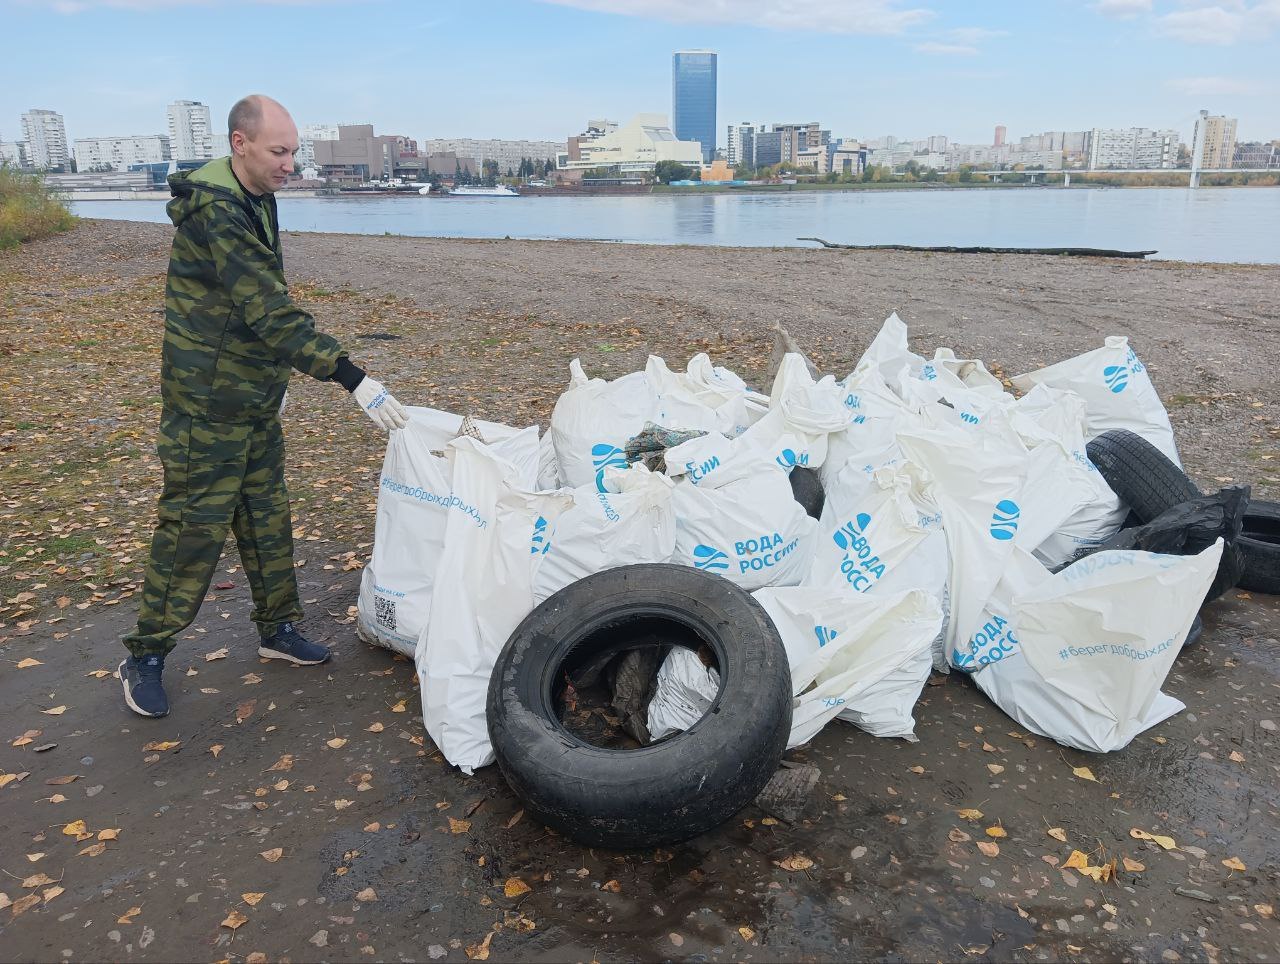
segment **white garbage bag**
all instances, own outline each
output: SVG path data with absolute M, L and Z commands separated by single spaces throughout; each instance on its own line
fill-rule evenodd
M 1126 337 L 1108 336 L 1102 347 L 1048 367 L 1016 376 L 1010 380 L 1016 389 L 1026 393 L 1039 384 L 1075 392 L 1085 400 L 1087 408 L 1087 438 L 1091 439 L 1111 429 L 1127 429 L 1145 438 L 1177 464 L 1181 465 L 1167 413 L 1145 367 L 1131 348 Z
M 674 554 L 676 525 L 672 501 L 674 483 L 664 475 L 653 473 L 639 463 L 625 470 L 611 469 L 604 475 L 607 492 L 599 492 L 593 484 L 572 490 L 574 504 L 549 527 L 544 521 L 532 548 L 535 571 L 533 583 L 534 603 L 539 603 L 566 586 L 589 575 L 623 565 L 670 562 Z
M 827 491 L 811 565 L 802 583 L 807 586 L 827 588 L 847 597 L 868 593 L 911 557 L 932 531 L 941 528 L 941 514 L 924 493 L 924 480 L 918 467 L 906 462 L 880 468 L 868 476 L 857 464 L 848 464 Z
M 415 655 L 426 730 L 445 758 L 468 774 L 494 759 L 486 725 L 486 698 L 491 671 L 503 646 L 520 621 L 534 609 L 532 557 L 541 533 L 574 503 L 570 492 L 533 493 L 529 478 L 492 448 L 467 437 L 450 442 L 445 455 L 452 464 L 453 493 L 472 511 L 448 514 L 438 569 L 449 577 L 435 579 L 427 624 L 419 635 Z
M 884 380 L 879 368 L 872 363 L 862 364 L 839 385 L 842 401 L 848 411 L 848 425 L 828 437 L 828 455 L 819 470 L 820 480 L 825 491 L 836 485 L 836 478 L 848 463 L 853 461 L 868 474 L 881 466 L 899 461 L 903 456 L 895 438 L 898 427 L 909 422 L 915 413 Z
M 415 654 L 419 634 L 427 623 L 449 515 L 461 515 L 478 524 L 478 508 L 453 490 L 451 461 L 438 455 L 457 434 L 463 417 L 426 408 L 410 407 L 411 418 L 404 429 L 390 433 L 381 471 L 372 557 L 362 573 L 357 610 L 357 632 L 361 639 L 409 657 Z M 513 464 L 518 477 L 532 485 L 537 469 L 539 444 L 537 426 L 520 430 L 496 423 L 478 422 L 477 426 L 489 441 L 494 452 Z
M 887 385 L 896 386 L 902 374 L 914 375 L 920 372 L 925 363 L 925 358 L 910 351 L 908 344 L 908 330 L 895 311 L 887 318 L 855 367 L 855 371 L 873 365 Z
M 1016 402 L 1014 424 L 1028 447 L 1041 444 L 1034 438 L 1039 434 L 1051 437 L 1070 460 L 1065 466 L 1055 453 L 1033 451 L 1033 465 L 1029 472 L 1028 493 L 1048 495 L 1058 505 L 1074 504 L 1074 508 L 1037 544 L 1027 539 L 1019 539 L 1019 545 L 1033 545 L 1037 558 L 1048 566 L 1057 567 L 1069 561 L 1080 549 L 1099 545 L 1120 530 L 1128 512 L 1087 456 L 1085 442 L 1086 402 L 1076 393 L 1038 385 Z M 1046 515 L 1042 520 L 1048 524 L 1052 519 Z
M 716 669 L 704 666 L 697 654 L 688 648 L 678 645 L 673 647 L 657 672 L 653 694 L 647 710 L 647 726 L 652 741 L 689 729 L 709 710 L 719 691 L 720 679 Z
M 1051 573 L 1034 555 L 1015 543 L 1000 579 L 982 610 L 978 626 L 966 643 L 948 652 L 950 665 L 965 672 L 976 673 L 991 665 L 1008 659 L 1019 651 L 1019 640 L 1012 622 L 1014 618 L 1013 600 L 1018 596 L 1028 593 L 1050 577 Z
M 921 590 L 863 596 L 834 595 L 823 588 L 792 587 L 760 590 L 753 595 L 767 611 L 782 637 L 791 670 L 794 703 L 789 748 L 806 743 L 837 714 L 875 736 L 914 739 L 913 707 L 931 670 L 930 648 L 942 625 L 942 612 L 936 599 Z
M 768 412 L 733 442 L 736 450 L 753 449 L 787 473 L 796 466 L 818 469 L 826 460 L 828 436 L 845 428 L 849 421 L 849 414 L 843 402 L 844 393 L 831 376 L 815 382 L 802 356 L 789 352 L 784 357 L 771 390 Z
M 794 499 L 787 476 L 759 457 L 751 458 L 735 454 L 734 481 L 714 485 L 715 471 L 701 484 L 680 480 L 671 497 L 676 519 L 676 552 L 672 561 L 724 576 L 749 591 L 771 585 L 796 585 L 808 569 L 817 524 Z
M 655 394 L 646 372 L 633 372 L 611 382 L 596 378 L 588 379 L 578 358 L 570 363 L 571 385 L 559 398 L 553 410 L 549 429 L 558 466 L 558 478 L 572 488 L 592 483 L 604 492 L 604 471 L 610 467 L 626 468 L 625 444 L 658 416 Z
M 925 492 L 941 509 L 950 557 L 950 611 L 944 652 L 952 652 L 979 627 L 982 608 L 995 588 L 1011 554 L 1018 529 L 1023 523 L 1023 493 L 1029 464 L 1029 453 L 1011 426 L 1003 409 L 991 409 L 980 424 L 967 431 L 946 420 L 955 416 L 941 407 L 925 408 L 920 425 L 899 432 L 898 440 L 908 458 L 922 467 L 930 478 Z
M 1063 744 L 1090 752 L 1110 752 L 1127 746 L 1134 737 L 1185 708 L 1181 702 L 1160 691 L 1218 567 L 1223 545 L 1220 540 L 1195 556 L 1175 556 L 1134 551 L 1103 551 L 1085 558 L 1041 582 L 1036 588 L 1013 599 L 1013 622 L 1019 641 L 1019 652 L 975 675 L 975 683 L 1002 709 L 1025 728 Z
M 945 371 L 957 379 L 963 386 L 972 391 L 997 397 L 1006 394 L 1004 386 L 1000 379 L 990 373 L 980 359 L 959 359 L 951 348 L 938 347 L 931 363 L 934 369 Z
M 700 352 L 689 360 L 685 374 L 674 376 L 664 384 L 662 400 L 670 425 L 680 429 L 707 428 L 704 415 L 688 424 L 681 418 L 682 408 L 674 408 L 680 402 L 714 412 L 714 423 L 708 427 L 732 438 L 751 428 L 769 409 L 769 397 L 751 390 L 741 378 L 724 367 L 713 365 L 706 352 Z

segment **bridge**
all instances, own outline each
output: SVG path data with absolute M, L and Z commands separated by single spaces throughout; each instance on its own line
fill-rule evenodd
M 1028 178 L 1033 184 L 1038 177 L 1043 177 L 1046 182 L 1052 177 L 1061 176 L 1063 180 L 1063 187 L 1070 187 L 1071 174 L 1152 174 L 1186 176 L 1189 180 L 1189 188 L 1199 188 L 1200 174 L 1217 173 L 1265 173 L 1280 174 L 1280 168 L 1218 168 L 1214 169 L 1196 168 L 1090 169 L 1081 168 L 1065 169 L 1054 170 L 1028 170 L 1024 171 L 1002 170 L 972 170 L 970 175 L 989 177 L 997 183 L 1001 176 L 1015 175 Z

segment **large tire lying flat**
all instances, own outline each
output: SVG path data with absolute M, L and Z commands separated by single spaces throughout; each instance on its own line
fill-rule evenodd
M 1240 588 L 1280 596 L 1280 503 L 1252 500 L 1246 509 L 1243 530 L 1238 544 L 1244 559 L 1244 571 L 1238 584 Z
M 1088 457 L 1121 501 L 1129 506 L 1133 514 L 1144 524 L 1150 522 L 1172 507 L 1200 496 L 1201 492 L 1182 470 L 1150 442 L 1135 433 L 1125 430 L 1111 430 L 1096 437 L 1087 444 Z
M 751 596 L 726 579 L 683 566 L 651 564 L 622 567 L 589 576 L 551 596 L 519 625 L 497 659 L 488 694 L 488 727 L 499 765 L 512 789 L 540 821 L 582 844 L 613 849 L 646 848 L 687 839 L 717 826 L 753 800 L 775 772 L 789 736 L 792 719 L 791 679 L 784 647 L 768 615 Z M 613 750 L 590 745 L 569 732 L 561 723 L 557 707 L 566 673 L 608 651 L 621 652 L 654 638 L 655 629 L 665 642 L 708 648 L 717 661 L 722 686 L 710 710 L 687 731 L 637 750 Z

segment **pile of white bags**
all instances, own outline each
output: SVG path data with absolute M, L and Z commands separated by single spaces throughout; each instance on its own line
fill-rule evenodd
M 546 435 L 492 423 L 474 423 L 480 438 L 459 436 L 460 416 L 413 408 L 408 428 L 391 434 L 383 464 L 373 557 L 363 573 L 357 626 L 361 637 L 416 659 L 426 728 L 446 758 L 468 772 L 491 761 L 484 706 L 491 667 L 513 629 L 539 602 L 581 578 L 615 566 L 669 561 L 724 576 L 756 595 L 782 636 L 793 678 L 794 718 L 790 746 L 806 742 L 837 715 L 875 735 L 914 739 L 912 710 L 930 670 L 972 672 L 979 687 L 1025 728 L 1082 749 L 1113 750 L 1182 707 L 1159 690 L 1216 568 L 1219 546 L 1189 558 L 1107 551 L 1050 572 L 1117 532 L 1127 511 L 1087 459 L 1085 441 L 1110 428 L 1131 428 L 1176 459 L 1172 432 L 1151 380 L 1124 338 L 1107 338 L 1104 347 L 1011 381 L 1025 395 L 1017 399 L 983 363 L 940 347 L 930 359 L 909 350 L 906 327 L 895 313 L 845 379 L 814 378 L 800 355 L 786 355 L 768 396 L 753 392 L 738 376 L 697 354 L 682 373 L 651 356 L 644 369 L 611 381 L 588 378 L 576 359 Z M 654 739 L 690 726 L 715 698 L 720 678 L 688 650 L 676 646 L 660 668 L 647 722 Z M 626 444 L 648 426 L 702 434 L 665 452 L 665 472 L 626 462 Z M 811 518 L 792 496 L 789 473 L 816 469 L 826 496 L 820 519 Z

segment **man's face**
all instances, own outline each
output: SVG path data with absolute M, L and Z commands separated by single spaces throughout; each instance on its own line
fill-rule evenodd
M 256 135 L 251 139 L 239 131 L 234 132 L 232 139 L 232 152 L 239 158 L 237 166 L 243 170 L 245 187 L 254 194 L 273 193 L 283 187 L 289 174 L 294 170 L 293 154 L 299 149 L 298 131 L 288 113 L 272 105 L 264 106 L 263 115 Z

